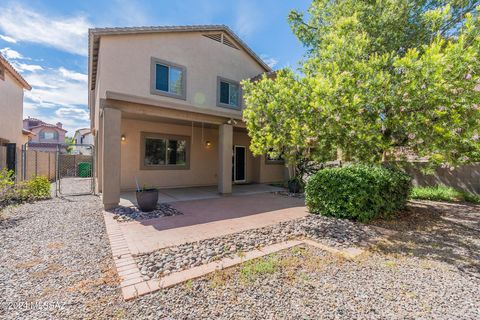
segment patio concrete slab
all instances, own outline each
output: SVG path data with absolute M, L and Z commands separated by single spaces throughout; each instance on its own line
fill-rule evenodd
M 303 199 L 281 196 L 270 193 L 253 194 L 186 201 L 170 202 L 172 206 L 184 214 L 182 215 L 172 216 L 146 220 L 118 223 L 121 232 L 132 254 L 146 253 L 167 247 L 218 237 L 251 229 L 260 228 L 303 217 L 308 214 Z
M 205 199 L 212 199 L 225 197 L 219 194 L 216 186 L 207 186 L 205 187 L 172 188 L 166 189 L 159 189 L 159 203 L 169 203 L 179 201 L 185 201 Z M 284 189 L 266 184 L 246 184 L 244 185 L 232 185 L 232 194 L 228 196 L 248 195 L 280 191 Z M 125 192 L 121 194 L 119 205 L 129 207 L 137 205 L 135 192 Z

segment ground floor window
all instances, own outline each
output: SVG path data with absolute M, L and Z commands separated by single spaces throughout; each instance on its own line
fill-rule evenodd
M 141 143 L 142 147 L 141 154 L 142 157 L 141 162 L 141 169 L 188 169 L 189 165 L 189 151 L 190 137 L 184 136 L 166 135 L 155 133 L 142 133 Z
M 281 155 L 281 154 L 275 157 L 270 156 L 267 152 L 265 159 L 266 164 L 283 164 L 285 163 L 283 155 Z M 272 150 L 271 148 L 270 151 Z

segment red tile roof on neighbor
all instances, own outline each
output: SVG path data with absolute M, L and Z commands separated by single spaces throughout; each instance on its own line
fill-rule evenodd
M 66 132 L 68 131 L 55 125 L 44 123 L 41 124 L 36 126 L 29 127 L 31 128 L 29 129 L 32 129 L 42 127 L 46 127 L 53 128 L 61 130 L 65 132 Z
M 25 135 L 37 135 L 31 131 L 26 129 L 22 129 L 22 133 Z
M 29 117 L 23 120 L 24 121 L 35 121 L 39 122 L 39 124 L 34 126 L 29 127 L 24 129 L 30 130 L 36 128 L 42 127 L 46 127 L 58 129 L 63 131 L 66 132 L 68 131 L 57 125 L 49 124 L 37 118 Z
M 28 82 L 22 77 L 20 73 L 18 73 L 10 63 L 0 54 L 0 65 L 1 65 L 20 83 L 23 88 L 27 90 L 31 90 L 32 88 Z

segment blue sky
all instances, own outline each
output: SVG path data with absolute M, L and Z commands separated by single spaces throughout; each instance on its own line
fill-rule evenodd
M 292 9 L 305 11 L 311 0 L 284 1 L 280 0 L 225 0 L 131 1 L 127 0 L 97 1 L 86 0 L 76 1 L 15 1 L 3 0 L 0 4 L 0 52 L 14 65 L 33 87 L 32 91 L 26 92 L 24 103 L 24 116 L 38 117 L 48 122 L 55 123 L 60 120 L 69 131 L 66 135 L 73 135 L 75 129 L 89 126 L 87 102 L 87 34 L 89 27 L 153 26 L 162 25 L 227 24 L 238 35 L 259 55 L 275 69 L 287 66 L 295 67 L 305 51 L 291 31 L 287 21 L 288 12 Z

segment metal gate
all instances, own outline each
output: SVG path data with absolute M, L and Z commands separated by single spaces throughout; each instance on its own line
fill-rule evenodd
M 93 145 L 80 144 L 76 144 L 58 149 L 56 161 L 57 163 L 56 195 L 78 195 L 95 194 L 95 172 L 94 149 Z

